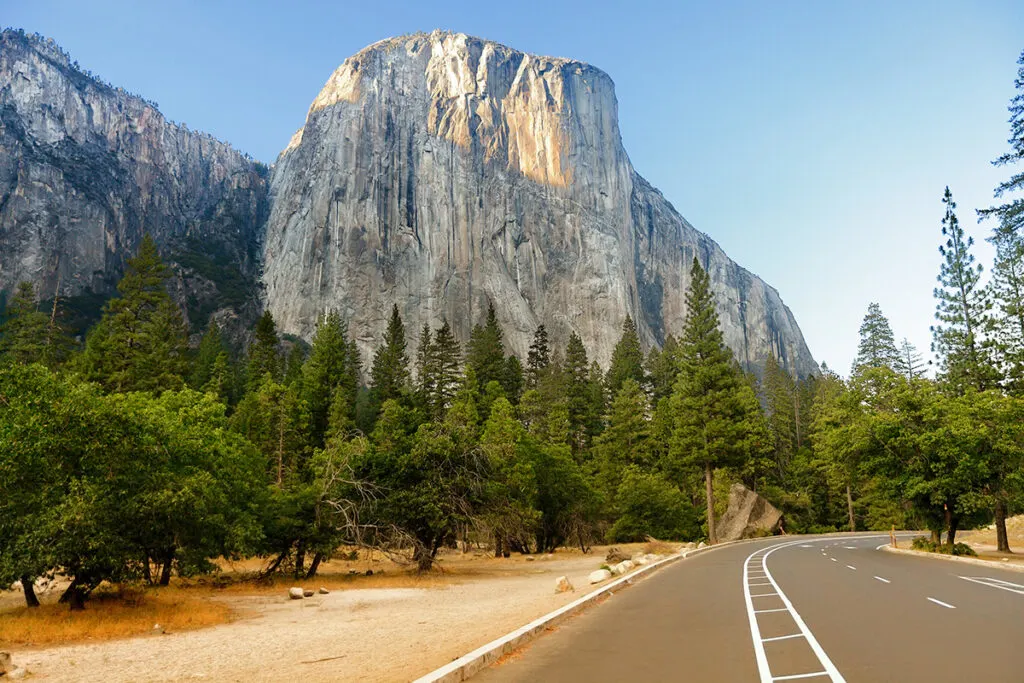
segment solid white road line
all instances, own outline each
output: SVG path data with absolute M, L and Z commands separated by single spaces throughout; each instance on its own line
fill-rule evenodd
M 884 578 L 878 576 L 874 576 L 875 579 L 879 581 L 887 584 L 891 583 L 891 581 Z
M 780 612 L 785 612 L 790 610 L 784 607 L 782 608 L 772 609 L 754 610 L 755 614 L 767 613 Z
M 852 570 L 856 570 L 856 567 L 850 565 L 846 565 L 847 568 Z
M 750 583 L 749 586 L 753 587 L 771 585 L 771 583 L 767 582 L 763 582 L 761 583 Z
M 985 586 L 999 589 L 1018 594 L 1024 595 L 1024 586 L 1010 582 L 988 577 L 976 577 L 958 576 L 962 579 Z
M 749 597 L 754 598 L 760 597 L 777 596 L 778 594 L 773 592 L 772 593 L 758 594 L 753 594 Z
M 842 546 L 846 549 L 853 550 L 858 549 L 858 547 L 854 546 Z
M 819 672 L 790 675 L 775 677 L 771 680 L 775 681 L 779 681 L 801 679 L 826 676 L 831 675 L 826 671 Z
M 946 608 L 952 609 L 956 609 L 956 607 L 950 604 L 941 601 L 931 597 L 927 597 L 927 600 Z
M 796 638 L 800 638 L 804 637 L 804 634 L 800 633 L 793 634 L 782 636 L 766 638 L 763 638 L 761 642 L 771 642 L 783 640 Z

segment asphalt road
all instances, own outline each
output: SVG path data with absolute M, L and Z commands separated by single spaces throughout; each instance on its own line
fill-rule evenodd
M 489 683 L 504 681 L 680 681 L 715 682 L 792 680 L 870 682 L 1024 682 L 1024 573 L 877 551 L 887 536 L 844 535 L 831 537 L 787 537 L 725 547 L 675 563 L 576 616 L 500 663 L 479 673 L 473 680 Z

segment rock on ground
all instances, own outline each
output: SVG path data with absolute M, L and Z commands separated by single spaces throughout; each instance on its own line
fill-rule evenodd
M 568 578 L 569 577 L 563 575 L 556 579 L 555 591 L 556 593 L 571 592 L 575 590 L 573 585 Z
M 293 600 L 300 600 L 305 597 L 303 589 L 299 587 L 291 587 L 288 592 L 289 598 Z
M 729 541 L 776 533 L 779 530 L 783 516 L 781 512 L 758 494 L 738 482 L 730 488 L 728 508 L 718 524 L 718 541 Z
M 600 569 L 590 573 L 588 577 L 589 583 L 594 584 L 604 581 L 612 577 L 612 572 L 607 569 Z

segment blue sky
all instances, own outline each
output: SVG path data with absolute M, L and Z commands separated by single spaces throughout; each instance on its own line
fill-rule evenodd
M 623 141 L 634 165 L 697 227 L 715 238 L 731 257 L 775 286 L 795 314 L 814 356 L 845 375 L 856 350 L 858 326 L 870 301 L 880 302 L 896 333 L 928 352 L 944 187 L 952 187 L 962 224 L 978 239 L 978 257 L 987 267 L 993 252 L 983 240 L 991 226 L 975 224 L 974 209 L 992 204 L 992 188 L 1009 174 L 988 164 L 1007 149 L 1007 106 L 1024 40 L 1024 2 L 642 2 L 358 2 L 108 2 L 1 0 L 0 23 L 51 36 L 82 65 L 107 80 L 158 102 L 166 116 L 212 134 L 270 163 L 303 121 L 308 105 L 336 66 L 363 46 L 389 36 L 439 27 L 474 34 L 530 52 L 582 59 L 608 72 L 616 84 Z

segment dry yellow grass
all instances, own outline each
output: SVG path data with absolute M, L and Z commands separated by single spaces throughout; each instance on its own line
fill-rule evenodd
M 45 604 L 38 608 L 30 609 L 23 606 L 0 612 L 0 647 L 58 644 L 87 640 L 106 640 L 150 633 L 171 632 L 205 627 L 226 622 L 231 618 L 231 610 L 226 604 L 210 599 L 209 593 L 169 587 L 160 589 L 114 591 L 99 593 L 91 598 L 83 611 L 71 612 L 66 605 Z M 161 629 L 153 630 L 158 623 Z

